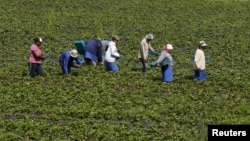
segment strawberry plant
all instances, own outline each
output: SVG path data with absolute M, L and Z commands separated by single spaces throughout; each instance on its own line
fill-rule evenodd
M 2 56 L 0 60 L 0 101 L 1 105 L 0 110 L 0 140 L 124 140 L 206 140 L 206 124 L 249 124 L 249 61 L 249 18 L 249 1 L 243 0 L 207 0 L 199 1 L 195 0 L 161 1 L 122 1 L 108 0 L 95 2 L 88 0 L 72 1 L 48 0 L 42 1 L 34 0 L 24 1 L 2 1 L 0 7 L 1 16 L 0 31 L 0 52 Z M 97 37 L 110 39 L 113 35 L 117 35 L 121 38 L 117 49 L 123 57 L 123 61 L 116 61 L 120 71 L 116 73 L 106 72 L 103 65 L 94 67 L 83 64 L 79 69 L 72 68 L 72 75 L 68 77 L 61 75 L 61 70 L 58 60 L 59 55 L 64 51 L 74 49 L 74 40 L 79 39 L 86 40 Z M 160 54 L 162 46 L 168 43 L 173 44 L 174 78 L 172 83 L 164 85 L 161 81 L 161 71 L 159 67 L 149 68 L 146 74 L 141 73 L 142 66 L 138 58 L 139 43 L 149 32 L 155 36 L 151 43 L 157 53 Z M 49 54 L 49 58 L 43 61 L 43 66 L 45 77 L 37 77 L 33 78 L 27 77 L 28 70 L 27 59 L 32 40 L 36 35 L 44 39 L 41 49 L 45 54 Z M 211 57 L 210 61 L 206 63 L 207 80 L 203 82 L 197 82 L 193 80 L 193 62 L 191 58 L 194 54 L 200 40 L 205 40 L 209 47 L 205 51 L 205 55 Z M 148 62 L 157 61 L 157 56 L 149 56 Z

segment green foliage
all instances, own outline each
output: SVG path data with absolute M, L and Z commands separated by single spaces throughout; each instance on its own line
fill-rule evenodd
M 249 53 L 250 49 L 249 42 L 250 33 L 249 28 L 249 1 L 239 0 L 202 0 L 150 1 L 140 0 L 132 1 L 102 0 L 97 1 L 85 0 L 73 1 L 47 0 L 15 1 L 1 1 L 0 10 L 1 14 L 0 31 L 0 52 L 2 56 L 0 60 L 0 91 L 1 95 L 0 120 L 0 140 L 9 141 L 24 140 L 29 141 L 33 140 L 48 141 L 75 140 L 79 141 L 92 140 L 124 140 L 128 141 L 141 140 L 207 140 L 206 132 L 207 124 L 249 124 L 249 93 L 250 89 L 249 84 Z M 72 42 L 76 39 L 82 39 L 86 40 L 94 37 L 111 38 L 112 35 L 118 35 L 121 39 L 118 50 L 124 56 L 124 60 L 116 62 L 121 70 L 117 73 L 106 73 L 103 66 L 92 67 L 85 65 L 79 69 L 72 69 L 73 73 L 70 77 L 60 76 L 61 72 L 58 61 L 59 54 L 66 50 L 75 48 Z M 161 75 L 160 68 L 149 68 L 146 74 L 140 73 L 141 65 L 137 57 L 139 42 L 147 33 L 152 33 L 155 37 L 151 44 L 159 54 L 163 45 L 169 43 L 173 44 L 174 48 L 172 53 L 174 61 L 174 82 L 166 85 L 161 84 Z M 43 62 L 43 67 L 46 77 L 27 78 L 28 67 L 26 62 L 33 36 L 41 36 L 45 41 L 41 47 L 43 52 L 49 54 L 50 58 Z M 197 47 L 199 40 L 205 40 L 209 47 L 205 52 L 205 56 L 211 56 L 211 61 L 206 64 L 208 80 L 203 82 L 192 81 L 193 69 L 193 64 L 190 59 Z M 148 57 L 149 62 L 155 61 L 157 57 Z
M 53 36 L 51 35 L 54 31 L 54 26 L 56 19 L 55 11 L 52 9 L 50 9 L 47 13 L 46 17 L 47 19 L 47 33 L 49 36 Z

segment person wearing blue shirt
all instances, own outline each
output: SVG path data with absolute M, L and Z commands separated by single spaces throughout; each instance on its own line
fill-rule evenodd
M 96 63 L 101 64 L 103 64 L 103 59 L 102 54 L 103 56 L 102 44 L 101 40 L 97 39 L 92 39 L 88 40 L 85 44 L 84 50 L 85 54 L 84 52 L 84 57 L 86 64 L 93 64 L 91 65 L 96 66 Z
M 59 58 L 59 62 L 62 70 L 62 73 L 65 75 L 71 75 L 71 68 L 72 66 L 76 67 L 80 67 L 82 62 L 81 61 L 79 57 L 78 59 L 78 54 L 77 50 L 74 49 L 70 51 L 66 51 L 61 54 Z

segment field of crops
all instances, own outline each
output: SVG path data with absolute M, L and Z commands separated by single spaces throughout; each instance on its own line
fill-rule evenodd
M 99 140 L 110 141 L 135 141 L 185 140 L 200 141 L 207 140 L 207 124 L 250 124 L 250 94 L 249 72 L 250 68 L 250 1 L 243 0 L 126 0 L 21 0 L 0 0 L 0 51 L 1 55 L 0 62 L 0 141 L 15 141 L 19 140 L 28 141 L 95 141 Z M 118 35 L 121 39 L 118 50 L 124 57 L 123 61 L 117 62 L 120 69 L 118 73 L 106 73 L 103 66 L 93 67 L 84 65 L 79 69 L 73 69 L 73 75 L 69 77 L 62 76 L 58 61 L 59 54 L 64 51 L 75 48 L 73 41 L 77 39 L 82 39 L 86 40 L 94 37 L 109 38 L 113 35 Z M 159 54 L 163 45 L 169 43 L 173 44 L 174 48 L 172 53 L 174 61 L 174 79 L 173 83 L 165 85 L 161 83 L 161 75 L 160 68 L 149 68 L 147 74 L 142 74 L 139 70 L 141 65 L 137 57 L 137 53 L 140 41 L 147 33 L 152 33 L 155 37 L 151 44 Z M 42 46 L 43 52 L 49 54 L 50 58 L 43 62 L 43 67 L 46 77 L 27 78 L 27 58 L 32 39 L 37 36 L 42 37 L 45 42 Z M 209 47 L 204 54 L 211 57 L 211 61 L 206 64 L 208 79 L 202 82 L 197 82 L 192 79 L 193 74 L 191 57 L 194 53 L 200 40 L 205 40 Z M 149 62 L 155 61 L 158 57 L 150 57 Z

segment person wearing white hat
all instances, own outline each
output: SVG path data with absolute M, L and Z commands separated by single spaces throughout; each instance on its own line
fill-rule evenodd
M 65 75 L 71 75 L 71 68 L 72 66 L 76 67 L 80 67 L 82 63 L 82 61 L 78 58 L 78 54 L 77 50 L 74 49 L 70 51 L 66 51 L 61 54 L 59 58 L 59 62 L 62 70 L 62 73 Z
M 202 80 L 206 80 L 205 62 L 205 57 L 204 50 L 207 46 L 208 45 L 204 42 L 206 41 L 200 41 L 199 44 L 199 46 L 195 53 L 194 60 L 194 79 L 197 80 L 201 81 Z
M 173 81 L 173 71 L 172 66 L 173 68 L 173 62 L 172 55 L 170 54 L 173 49 L 173 48 L 172 44 L 166 44 L 168 45 L 164 45 L 162 48 L 161 54 L 156 62 L 157 64 L 157 66 L 161 66 L 162 78 L 162 82 L 164 83 L 168 83 Z M 166 63 L 162 64 L 164 63 L 162 62 L 168 62 Z
M 153 39 L 154 38 L 152 34 L 150 33 L 151 34 L 147 34 L 145 38 L 141 40 L 140 45 L 140 47 L 138 53 L 138 57 L 143 66 L 142 71 L 142 72 L 146 72 L 147 66 L 148 68 L 147 63 L 147 59 L 149 50 L 155 52 L 153 47 L 152 47 L 150 43 Z
M 36 74 L 40 76 L 44 76 L 43 70 L 42 67 L 42 61 L 44 58 L 44 56 L 40 48 L 41 45 L 43 41 L 42 39 L 43 38 L 37 37 L 33 39 L 34 42 L 30 48 L 29 56 L 28 61 L 29 72 L 28 75 L 32 77 L 34 77 Z
M 105 63 L 105 70 L 107 71 L 111 71 L 115 72 L 119 71 L 119 69 L 116 63 L 116 60 L 120 57 L 122 56 L 118 53 L 117 48 L 117 46 L 119 42 L 119 37 L 117 36 L 113 36 L 112 39 L 113 40 L 109 42 L 108 46 L 105 51 L 104 61 Z

